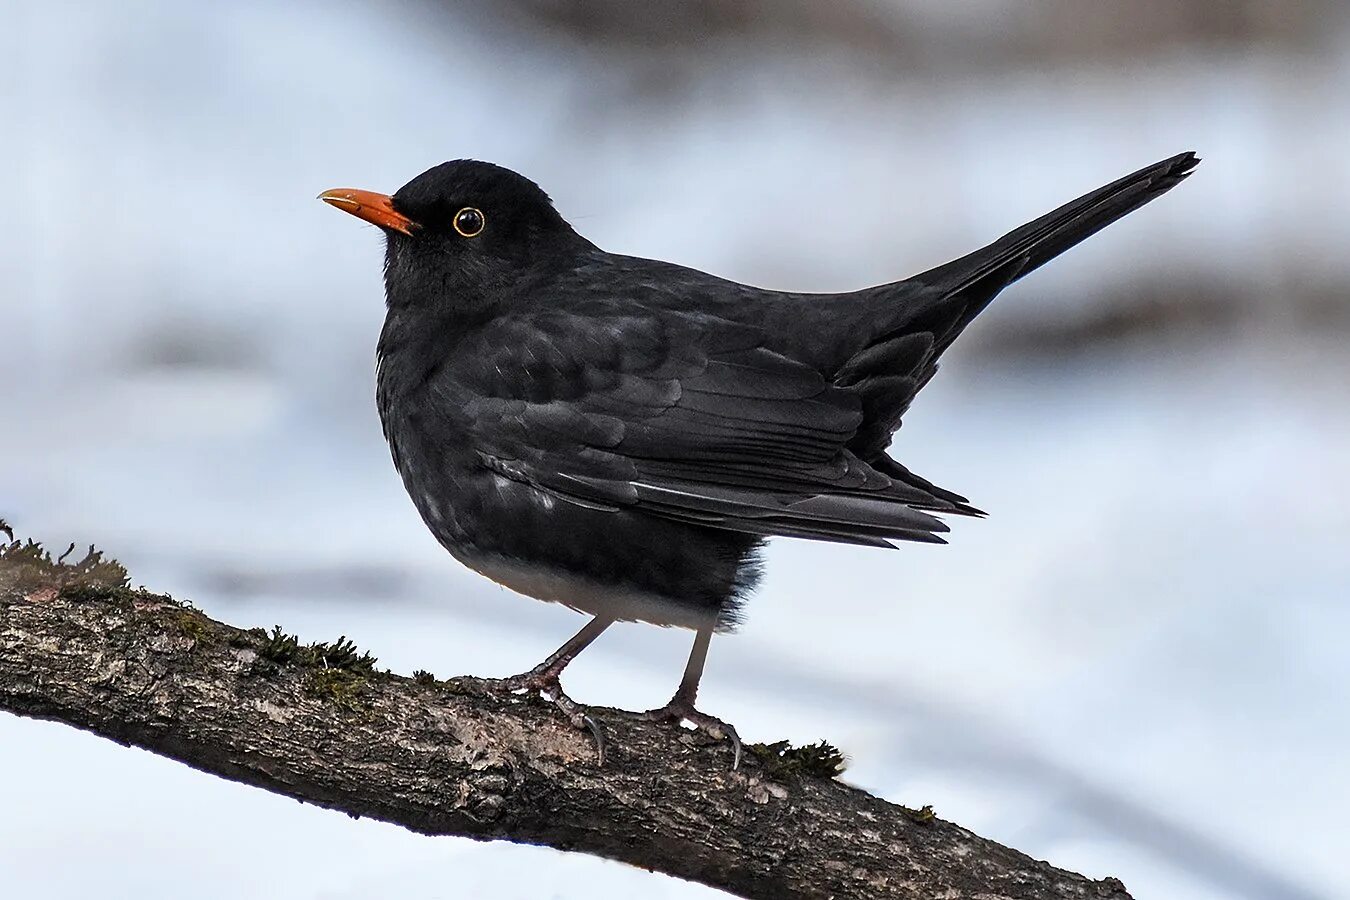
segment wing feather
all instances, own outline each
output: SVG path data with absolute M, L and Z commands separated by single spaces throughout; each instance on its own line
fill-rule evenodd
M 828 380 L 813 367 L 766 348 L 753 328 L 700 314 L 627 314 L 618 309 L 607 315 L 536 313 L 499 318 L 481 330 L 431 384 L 447 404 L 462 403 L 483 465 L 502 476 L 531 484 L 563 500 L 598 509 L 636 508 L 653 515 L 740 532 L 882 546 L 893 540 L 940 542 L 947 526 L 930 513 L 960 511 L 945 497 L 874 468 L 848 448 L 864 424 L 871 378 Z M 923 359 L 923 348 L 911 341 L 858 362 L 858 374 L 867 373 L 888 354 Z

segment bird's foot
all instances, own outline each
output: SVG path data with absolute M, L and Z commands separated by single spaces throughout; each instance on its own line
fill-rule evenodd
M 490 686 L 516 693 L 533 693 L 550 702 L 578 729 L 589 731 L 595 743 L 598 766 L 603 766 L 606 752 L 605 734 L 599 723 L 579 704 L 566 695 L 561 686 L 558 673 L 546 666 L 541 666 L 527 672 L 506 678 L 485 680 Z
M 738 770 L 742 759 L 742 743 L 735 728 L 724 721 L 697 710 L 691 701 L 685 700 L 677 696 L 664 707 L 647 711 L 645 715 L 651 721 L 672 721 L 678 724 L 689 722 L 698 729 L 719 740 L 726 739 L 731 743 L 733 754 L 732 772 Z

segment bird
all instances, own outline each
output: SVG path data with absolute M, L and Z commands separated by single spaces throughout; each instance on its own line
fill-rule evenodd
M 422 520 L 446 551 L 465 566 L 522 595 L 563 604 L 591 616 L 586 625 L 533 669 L 495 683 L 550 699 L 575 727 L 591 730 L 603 766 L 606 737 L 593 717 L 563 691 L 559 677 L 572 660 L 618 620 L 688 628 L 695 634 L 685 671 L 670 702 L 645 714 L 653 720 L 689 724 L 730 745 L 735 769 L 743 750 L 734 726 L 696 708 L 697 695 L 712 635 L 734 631 L 761 576 L 763 543 L 772 536 L 892 548 L 897 541 L 944 543 L 945 516 L 983 517 L 967 499 L 910 471 L 887 451 L 911 403 L 936 372 L 941 355 L 1004 288 L 1186 179 L 1200 159 L 1189 151 L 1141 169 L 1035 219 L 972 253 L 902 281 L 832 295 L 765 290 L 667 262 L 606 252 L 574 230 L 533 180 L 493 163 L 462 158 L 433 166 L 390 195 L 355 188 L 324 191 L 318 199 L 379 227 L 385 235 L 384 283 L 387 312 L 377 345 L 376 401 L 394 465 Z

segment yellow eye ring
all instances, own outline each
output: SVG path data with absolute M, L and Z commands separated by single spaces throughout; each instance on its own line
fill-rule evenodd
M 485 226 L 485 218 L 482 212 L 475 208 L 467 207 L 460 210 L 453 219 L 453 226 L 457 233 L 466 238 L 473 238 L 480 234 Z

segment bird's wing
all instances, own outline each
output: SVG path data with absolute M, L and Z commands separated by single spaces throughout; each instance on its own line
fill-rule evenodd
M 887 539 L 939 542 L 947 527 L 927 511 L 959 511 L 949 501 L 868 465 L 846 447 L 863 422 L 862 399 L 856 391 L 834 385 L 812 367 L 765 348 L 757 330 L 704 314 L 645 310 L 601 315 L 549 312 L 503 317 L 483 327 L 457 347 L 454 359 L 429 384 L 437 403 L 458 405 L 467 420 L 481 463 L 502 476 L 530 484 L 570 502 L 601 508 L 636 508 L 653 515 L 734 531 L 886 546 Z

